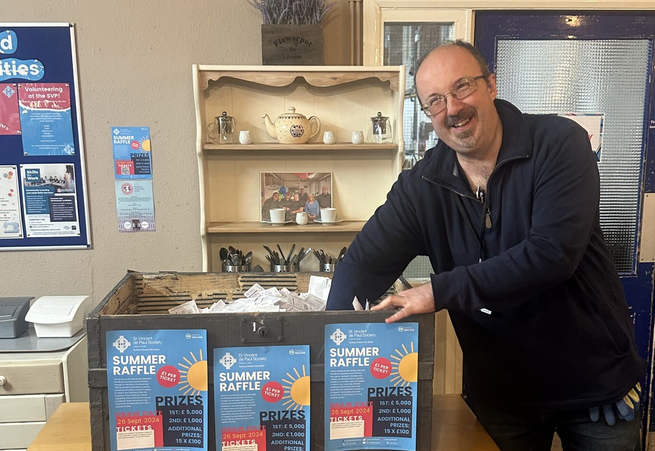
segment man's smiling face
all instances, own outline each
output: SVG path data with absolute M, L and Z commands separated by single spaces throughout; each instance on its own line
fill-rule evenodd
M 433 126 L 439 138 L 461 155 L 473 157 L 484 154 L 491 148 L 500 119 L 493 102 L 497 93 L 494 74 L 486 80 L 480 77 L 477 81 L 477 90 L 462 100 L 455 99 L 452 95 L 447 95 L 446 106 L 444 110 L 430 117 Z M 427 56 L 421 65 L 416 76 L 417 89 L 421 101 L 425 104 L 435 97 L 449 93 L 460 79 L 480 76 L 482 71 L 476 59 L 466 49 L 452 45 L 438 48 Z

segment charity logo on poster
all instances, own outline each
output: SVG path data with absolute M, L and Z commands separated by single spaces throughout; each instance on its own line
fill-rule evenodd
M 325 326 L 325 451 L 361 449 L 416 451 L 416 413 L 418 369 L 418 323 L 388 324 L 384 323 L 366 323 L 362 324 L 329 324 Z
M 207 450 L 208 381 L 207 376 L 207 343 L 205 330 L 119 330 L 107 331 L 107 369 L 111 450 L 190 451 Z
M 221 451 L 308 451 L 310 447 L 310 375 L 309 346 L 278 346 L 218 348 L 214 349 L 214 382 L 216 425 L 216 450 Z

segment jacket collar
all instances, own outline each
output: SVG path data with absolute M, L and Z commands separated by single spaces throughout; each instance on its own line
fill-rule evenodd
M 524 116 L 515 106 L 508 102 L 497 98 L 494 102 L 499 115 L 503 129 L 503 136 L 496 167 L 508 160 L 519 158 L 530 158 L 532 154 L 532 143 L 527 123 Z M 471 190 L 460 176 L 460 170 L 455 151 L 441 140 L 437 146 L 429 150 L 423 160 L 417 166 L 419 176 L 450 189 L 464 193 Z

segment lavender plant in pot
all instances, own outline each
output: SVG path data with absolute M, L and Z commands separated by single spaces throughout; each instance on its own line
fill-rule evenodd
M 328 12 L 337 3 L 329 3 L 325 0 L 249 0 L 250 4 L 261 12 L 263 20 L 262 29 L 262 65 L 323 65 L 323 36 L 321 22 Z

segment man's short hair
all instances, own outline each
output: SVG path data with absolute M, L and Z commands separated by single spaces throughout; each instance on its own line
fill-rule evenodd
M 418 59 L 416 66 L 415 76 L 418 72 L 418 70 L 428 55 L 437 49 L 446 46 L 456 46 L 467 50 L 475 59 L 480 67 L 481 73 L 489 87 L 489 81 L 488 77 L 492 74 L 484 57 L 478 49 L 468 42 L 460 39 L 452 41 L 446 41 L 428 52 Z M 423 105 L 419 97 L 416 82 L 416 75 L 414 78 L 414 87 L 419 105 Z

